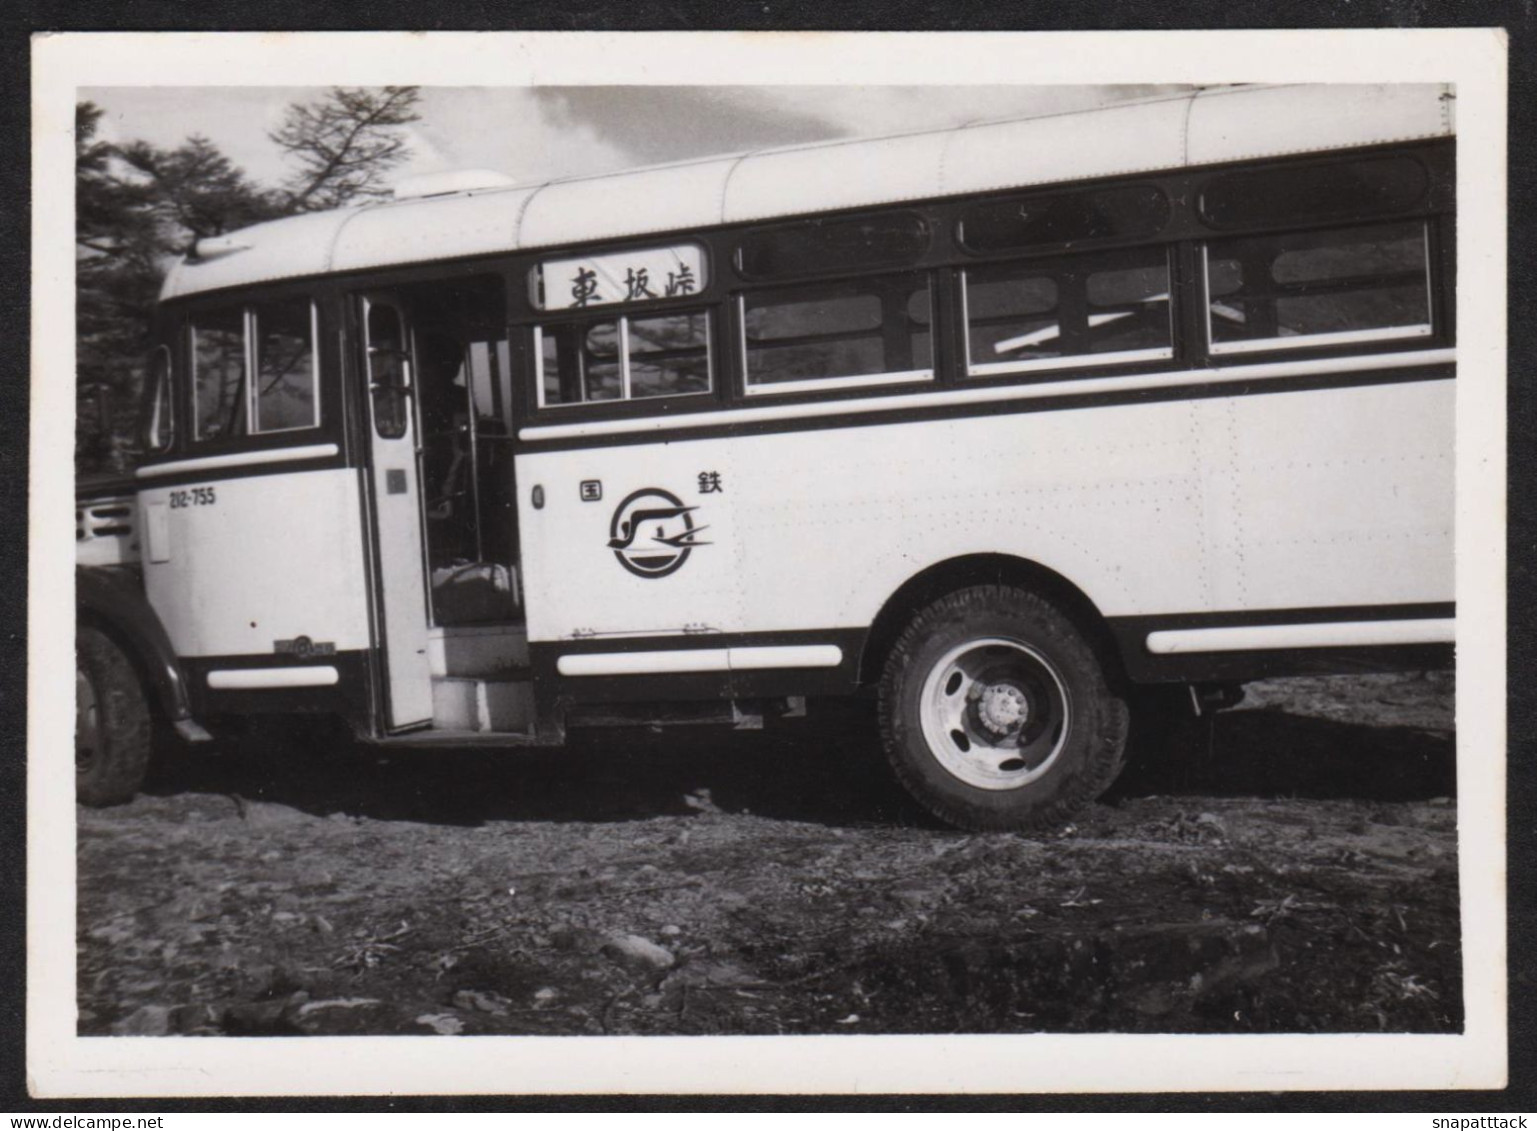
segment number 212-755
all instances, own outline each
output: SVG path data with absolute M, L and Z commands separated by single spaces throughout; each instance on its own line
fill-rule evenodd
M 169 504 L 172 509 L 176 509 L 188 507 L 214 505 L 216 502 L 215 487 L 197 487 L 181 490 L 171 490 Z

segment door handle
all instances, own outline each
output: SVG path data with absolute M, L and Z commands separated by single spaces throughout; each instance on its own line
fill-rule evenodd
M 543 509 L 545 502 L 545 493 L 542 485 L 537 484 L 533 486 L 531 493 L 531 500 L 532 506 L 536 509 Z

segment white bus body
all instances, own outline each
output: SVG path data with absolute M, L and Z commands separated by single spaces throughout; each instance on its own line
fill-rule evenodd
M 151 455 L 137 471 L 143 589 L 173 651 L 191 713 L 335 711 L 374 741 L 550 743 L 594 705 L 777 700 L 879 687 L 885 739 L 898 775 L 933 812 L 970 828 L 1026 827 L 1058 819 L 1103 791 L 1119 766 L 1134 683 L 1229 683 L 1276 674 L 1447 664 L 1453 635 L 1453 238 L 1451 93 L 1440 86 L 1229 88 L 1078 113 L 885 139 L 786 149 L 523 188 L 498 183 L 274 222 L 206 242 L 165 281 L 166 360 L 149 405 Z

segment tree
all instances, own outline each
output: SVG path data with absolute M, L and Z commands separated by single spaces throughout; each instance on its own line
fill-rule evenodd
M 134 142 L 116 151 L 131 175 L 136 173 L 150 193 L 152 214 L 170 251 L 185 251 L 198 239 L 214 236 L 284 214 L 279 196 L 253 183 L 206 138 L 195 134 L 174 150 L 162 150 L 143 142 Z
M 77 390 L 79 405 L 76 434 L 76 461 L 79 472 L 123 471 L 128 460 L 134 395 L 149 342 L 149 319 L 162 271 L 161 260 L 166 253 L 155 212 L 152 186 L 124 179 L 115 172 L 116 148 L 96 138 L 103 110 L 90 102 L 76 107 L 76 260 Z
M 251 182 L 205 138 L 193 137 L 175 149 L 161 149 L 140 141 L 121 147 L 97 139 L 103 110 L 92 103 L 81 103 L 76 112 L 77 179 L 76 184 L 77 401 L 77 470 L 83 473 L 124 471 L 132 461 L 134 421 L 145 359 L 151 347 L 150 322 L 166 265 L 189 248 L 193 241 L 278 215 L 279 207 L 272 194 Z
M 408 158 L 409 150 L 399 128 L 417 120 L 418 87 L 387 87 L 378 90 L 335 88 L 313 102 L 291 104 L 272 140 L 295 160 L 298 170 L 281 188 L 268 188 L 253 182 L 207 138 L 195 135 L 169 150 L 140 141 L 117 145 L 98 139 L 103 110 L 89 101 L 76 107 L 77 377 L 80 411 L 77 423 L 77 473 L 125 471 L 134 458 L 133 422 L 151 341 L 150 324 L 164 271 L 198 240 L 287 214 L 337 207 L 386 194 L 385 175 Z
M 280 127 L 268 136 L 298 163 L 298 171 L 285 185 L 285 212 L 315 211 L 339 207 L 356 200 L 387 196 L 384 175 L 409 157 L 408 143 L 398 130 L 421 119 L 416 111 L 420 88 L 391 86 L 380 89 L 334 88 L 316 102 L 290 105 Z

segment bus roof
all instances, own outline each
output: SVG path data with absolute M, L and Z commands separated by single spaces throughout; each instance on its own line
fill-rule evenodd
M 1067 113 L 973 124 L 942 130 L 769 149 L 619 172 L 381 202 L 267 222 L 220 238 L 198 259 L 183 259 L 169 271 L 161 299 L 268 281 L 696 229 L 841 209 L 1454 135 L 1451 87 L 1441 85 L 1321 85 L 1221 87 Z

